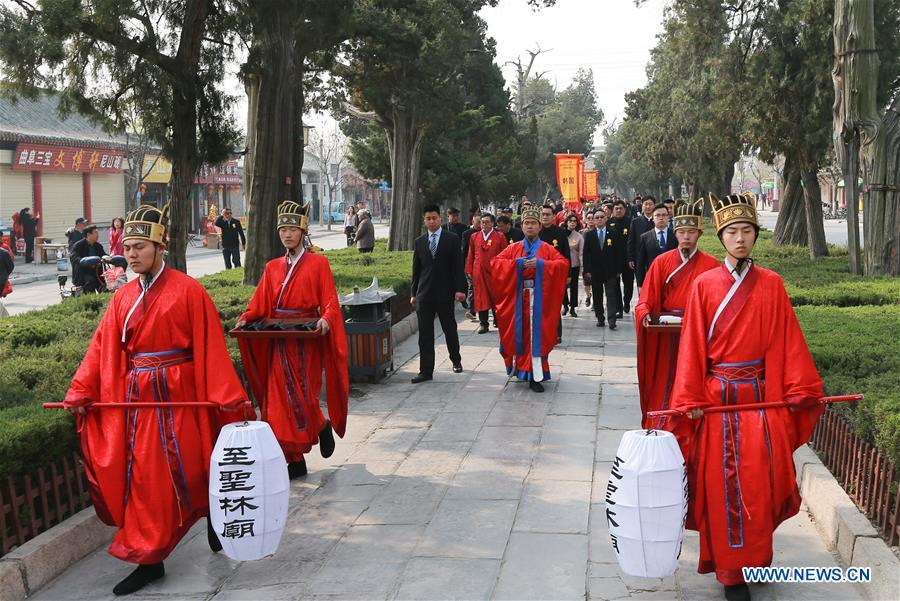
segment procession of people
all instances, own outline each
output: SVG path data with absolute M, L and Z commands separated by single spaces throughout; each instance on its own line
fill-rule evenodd
M 455 306 L 461 302 L 478 323 L 478 335 L 498 329 L 497 347 L 510 381 L 523 381 L 537 394 L 552 377 L 548 356 L 562 340 L 562 319 L 578 318 L 580 277 L 597 326 L 612 329 L 632 311 L 633 279 L 640 287 L 634 315 L 642 428 L 674 432 L 683 453 L 690 496 L 686 527 L 700 531 L 700 573 L 713 572 L 724 586 L 726 599 L 750 599 L 741 569 L 771 564 L 773 530 L 800 509 L 791 452 L 807 441 L 821 412 L 822 386 L 780 277 L 754 264 L 750 255 L 759 232 L 754 197 L 711 198 L 660 204 L 650 197 L 636 199 L 639 216 L 622 200 L 582 205 L 560 217 L 554 204 L 535 205 L 524 199 L 518 208 L 473 211 L 466 230 L 453 207 L 444 226 L 438 205 L 425 205 L 422 215 L 425 233 L 416 240 L 413 251 L 411 297 L 419 325 L 419 370 L 412 384 L 432 381 L 435 367 L 434 319 L 439 319 L 454 374 L 463 372 Z M 212 300 L 196 280 L 165 266 L 167 210 L 143 205 L 125 217 L 121 239 L 129 265 L 138 277 L 113 295 L 64 402 L 75 416 L 96 515 L 118 530 L 108 552 L 138 567 L 112 589 L 116 595 L 129 594 L 164 576 L 163 562 L 195 522 L 206 517 L 208 545 L 216 553 L 223 547 L 208 515 L 209 459 L 220 428 L 234 421 L 260 419 L 268 424 L 280 445 L 291 480 L 307 474 L 306 456 L 315 445 L 328 458 L 347 429 L 349 406 L 348 348 L 342 312 L 328 260 L 306 244 L 309 206 L 287 201 L 279 205 L 274 223 L 285 254 L 268 262 L 259 284 L 235 328 L 252 330 L 269 321 L 306 323 L 309 337 L 240 337 L 239 346 L 246 391 L 227 353 L 222 325 Z M 715 231 L 725 250 L 724 262 L 696 248 L 704 228 L 704 208 L 713 213 Z M 784 407 L 707 418 L 703 411 L 712 407 L 767 401 L 787 401 Z M 676 416 L 651 417 L 659 411 L 675 410 Z M 745 494 L 747 482 L 753 482 L 754 494 Z

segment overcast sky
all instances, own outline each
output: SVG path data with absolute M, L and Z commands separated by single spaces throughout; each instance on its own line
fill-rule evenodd
M 533 72 L 542 72 L 562 90 L 569 84 L 578 68 L 592 68 L 596 82 L 598 103 L 608 123 L 617 117 L 620 122 L 624 114 L 624 94 L 646 84 L 645 67 L 661 27 L 665 0 L 648 0 L 637 8 L 633 0 L 558 0 L 555 6 L 535 11 L 529 8 L 525 0 L 501 0 L 497 7 L 484 9 L 481 14 L 488 24 L 488 34 L 497 41 L 497 62 L 502 68 L 508 84 L 515 79 L 515 67 L 503 64 L 521 57 L 524 63 L 528 58 L 526 50 L 543 49 L 549 51 L 536 59 Z M 596 134 L 595 145 L 603 142 Z

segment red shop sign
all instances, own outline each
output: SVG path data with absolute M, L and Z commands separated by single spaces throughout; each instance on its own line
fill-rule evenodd
M 102 173 L 120 173 L 125 165 L 125 152 L 99 149 L 29 144 L 18 144 L 13 156 L 12 170 Z

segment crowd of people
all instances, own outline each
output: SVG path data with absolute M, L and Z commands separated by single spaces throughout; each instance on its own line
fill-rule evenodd
M 696 248 L 704 229 L 703 200 L 657 203 L 653 197 L 636 198 L 632 204 L 616 199 L 567 211 L 548 203 L 537 207 L 523 197 L 516 221 L 509 206 L 496 219 L 492 213 L 474 211 L 468 228 L 459 222 L 459 210 L 449 209 L 442 227 L 440 208 L 431 204 L 422 211 L 427 232 L 415 241 L 411 303 L 416 309 L 419 328 L 420 368 L 412 383 L 432 381 L 435 364 L 434 319 L 439 318 L 455 374 L 463 371 L 453 303 L 463 303 L 483 334 L 488 332 L 491 312 L 508 376 L 525 381 L 535 393 L 545 392 L 543 383 L 551 378 L 548 355 L 561 340 L 562 316 L 577 317 L 579 275 L 586 291 L 585 305 L 594 309 L 598 327 L 616 328 L 617 321 L 630 312 L 635 280 L 640 291 L 634 314 L 642 427 L 672 431 L 685 457 L 690 501 L 685 526 L 700 531 L 699 573 L 715 573 L 728 600 L 743 601 L 751 599 L 741 568 L 771 565 L 773 534 L 778 525 L 799 511 L 800 501 L 791 453 L 808 440 L 821 411 L 822 385 L 779 275 L 755 265 L 750 257 L 760 231 L 754 196 L 709 197 L 717 235 L 726 252 L 724 262 Z M 674 411 L 673 416 L 653 416 L 657 411 Z M 753 495 L 741 487 L 752 481 Z

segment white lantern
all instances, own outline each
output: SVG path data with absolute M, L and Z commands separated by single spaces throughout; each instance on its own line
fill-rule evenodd
M 612 542 L 621 570 L 632 576 L 659 578 L 673 574 L 677 567 L 683 538 L 687 506 L 687 479 L 684 459 L 676 439 L 671 432 L 652 430 L 634 430 L 624 434 L 618 449 L 607 488 L 607 518 Z
M 289 499 L 289 479 L 285 457 L 269 425 L 261 421 L 231 423 L 222 428 L 211 457 L 209 488 L 209 507 L 211 522 L 227 556 L 232 559 L 242 561 L 259 559 L 276 553 L 286 521 Z

